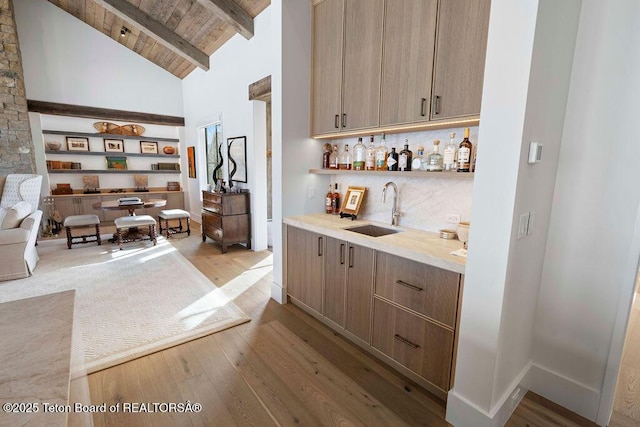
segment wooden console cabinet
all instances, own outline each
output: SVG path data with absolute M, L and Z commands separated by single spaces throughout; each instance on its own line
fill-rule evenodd
M 226 253 L 228 246 L 237 243 L 246 243 L 247 249 L 251 249 L 250 230 L 250 220 L 249 197 L 249 193 L 219 193 L 203 191 L 202 224 L 202 235 L 203 243 L 208 237 L 221 245 L 222 249 L 222 253 Z

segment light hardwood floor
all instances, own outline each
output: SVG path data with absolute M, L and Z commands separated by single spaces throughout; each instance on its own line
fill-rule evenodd
M 291 304 L 281 305 L 270 299 L 272 253 L 267 251 L 253 252 L 233 245 L 225 255 L 210 241 L 202 244 L 198 224 L 192 223 L 192 237 L 171 237 L 170 242 L 215 284 L 233 291 L 235 303 L 251 317 L 251 322 L 89 375 L 88 386 L 91 402 L 95 405 L 140 402 L 196 402 L 202 405 L 202 412 L 185 414 L 169 413 L 116 413 L 96 414 L 93 418 L 94 426 L 164 426 L 373 425 L 405 425 L 446 426 L 444 403 L 411 381 L 376 360 Z M 529 392 L 508 423 L 509 426 L 587 426 L 593 424 Z M 72 382 L 70 402 L 81 400 L 83 379 Z M 87 426 L 87 419 L 70 414 L 69 426 Z M 83 250 L 81 245 L 72 250 Z

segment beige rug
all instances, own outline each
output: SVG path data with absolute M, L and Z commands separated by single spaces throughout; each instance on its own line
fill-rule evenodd
M 159 239 L 156 247 L 147 242 L 127 244 L 122 252 L 106 241 L 102 246 L 91 244 L 76 246 L 71 250 L 61 245 L 38 248 L 40 259 L 33 277 L 0 283 L 0 303 L 76 288 L 74 320 L 74 336 L 82 336 L 73 342 L 74 359 L 82 360 L 77 354 L 84 354 L 83 362 L 76 362 L 73 371 L 78 374 L 84 371 L 90 373 L 249 321 L 249 317 L 234 304 L 210 281 L 164 239 Z

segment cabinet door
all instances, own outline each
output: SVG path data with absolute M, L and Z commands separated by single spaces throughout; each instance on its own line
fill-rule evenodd
M 348 250 L 346 242 L 325 236 L 326 242 L 325 248 L 324 281 L 324 316 L 342 327 L 345 327 L 346 269 L 347 264 L 346 259 Z
M 313 115 L 312 134 L 318 134 L 337 132 L 340 128 L 343 42 L 344 12 L 344 0 L 326 0 L 314 6 L 313 41 L 313 63 L 312 67 L 313 79 Z
M 288 294 L 318 312 L 322 314 L 322 278 L 324 243 L 322 235 L 292 227 L 287 227 L 287 290 Z
M 79 214 L 92 214 L 96 215 L 101 216 L 101 211 L 93 208 L 93 204 L 100 202 L 100 197 L 96 196 L 87 196 L 83 197 L 78 197 L 78 206 L 77 204 Z
M 436 25 L 437 0 L 395 0 L 387 4 L 384 20 L 384 28 L 381 101 L 381 125 L 389 125 L 425 121 L 429 120 L 432 75 Z
M 346 318 L 345 328 L 350 332 L 357 336 L 366 342 L 370 344 L 370 330 L 372 306 L 374 263 L 374 250 L 369 248 L 362 247 L 348 243 L 348 264 L 346 298 L 347 299 Z
M 76 215 L 76 197 L 55 197 L 54 208 L 58 211 L 62 218 L 65 218 L 69 216 Z
M 431 119 L 438 119 L 479 114 L 481 101 L 490 5 L 490 0 L 448 0 L 440 2 L 440 7 L 438 13 L 438 26 L 434 72 L 433 101 L 439 107 L 431 109 Z
M 164 209 L 184 209 L 183 192 L 169 192 L 164 194 L 167 201 L 167 205 Z
M 349 130 L 375 127 L 379 125 L 379 110 L 380 96 L 383 24 L 384 0 L 346 0 L 345 11 L 344 67 L 343 78 L 343 91 L 342 95 L 343 103 L 341 122 L 341 129 Z

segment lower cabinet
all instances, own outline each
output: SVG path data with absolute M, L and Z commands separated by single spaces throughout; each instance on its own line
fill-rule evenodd
M 389 363 L 443 398 L 452 385 L 454 359 L 462 275 L 453 272 L 291 226 L 286 226 L 287 262 L 287 291 L 293 303 L 302 303 L 301 307 L 347 337 L 359 342 L 361 347 Z

